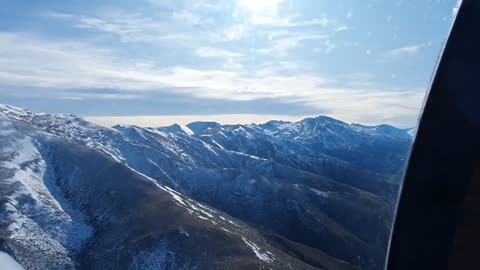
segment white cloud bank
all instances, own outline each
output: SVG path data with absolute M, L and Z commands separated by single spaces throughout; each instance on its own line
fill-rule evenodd
M 85 43 L 50 41 L 25 33 L 0 33 L 0 83 L 3 87 L 14 86 L 45 88 L 45 91 L 76 89 L 96 89 L 103 88 L 124 91 L 124 98 L 133 98 L 145 91 L 168 91 L 172 93 L 188 95 L 193 97 L 229 100 L 253 100 L 265 98 L 276 99 L 292 103 L 310 105 L 330 112 L 330 115 L 351 122 L 374 123 L 387 122 L 402 125 L 397 119 L 409 119 L 411 125 L 418 114 L 424 93 L 424 89 L 402 90 L 391 90 L 368 88 L 340 88 L 331 86 L 333 81 L 314 73 L 283 75 L 276 72 L 277 64 L 250 71 L 233 71 L 214 69 L 198 69 L 187 67 L 158 67 L 150 63 L 123 60 L 115 51 L 95 47 Z M 226 52 L 207 49 L 201 52 L 205 55 L 230 54 Z M 73 95 L 67 95 L 71 99 L 83 97 Z M 123 98 L 120 92 L 116 97 Z

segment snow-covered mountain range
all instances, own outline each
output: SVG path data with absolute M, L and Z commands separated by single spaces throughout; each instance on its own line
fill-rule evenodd
M 178 125 L 156 128 L 118 125 L 111 128 L 100 127 L 75 116 L 38 113 L 6 105 L 0 105 L 0 250 L 8 253 L 27 269 L 347 269 L 381 269 L 392 218 L 393 206 L 403 166 L 412 141 L 409 131 L 386 125 L 368 126 L 349 124 L 327 117 L 308 118 L 296 123 L 272 121 L 259 125 L 222 125 L 212 122 L 197 122 L 184 126 Z

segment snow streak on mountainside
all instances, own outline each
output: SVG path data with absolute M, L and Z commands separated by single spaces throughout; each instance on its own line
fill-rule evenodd
M 33 264 L 58 265 L 73 268 L 99 268 L 113 265 L 110 269 L 129 267 L 133 269 L 151 269 L 152 265 L 161 269 L 209 269 L 266 267 L 274 269 L 380 269 L 382 265 L 400 173 L 412 139 L 407 131 L 384 125 L 372 127 L 344 123 L 327 117 L 311 118 L 296 123 L 272 121 L 262 125 L 222 125 L 210 122 L 197 122 L 184 126 L 176 125 L 158 128 L 144 128 L 118 125 L 112 128 L 102 128 L 71 115 L 48 115 L 2 105 L 0 109 L 1 124 L 0 215 L 8 221 L 0 224 L 0 248 L 10 253 L 28 269 L 43 269 Z M 26 256 L 37 245 L 47 247 L 43 261 Z M 202 256 L 206 252 L 216 259 L 205 261 Z M 113 244 L 118 248 L 106 248 Z

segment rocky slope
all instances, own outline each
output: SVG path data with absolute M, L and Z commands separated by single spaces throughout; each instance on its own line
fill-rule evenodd
M 381 269 L 399 176 L 411 142 L 411 136 L 405 131 L 388 126 L 370 127 L 348 124 L 326 117 L 314 118 L 295 123 L 273 121 L 262 125 L 223 126 L 215 123 L 192 123 L 186 127 L 176 125 L 164 128 L 142 128 L 131 126 L 99 127 L 74 116 L 41 114 L 3 105 L 0 109 L 0 148 L 2 160 L 0 171 L 0 214 L 5 221 L 0 224 L 0 247 L 9 252 L 28 269 L 43 269 L 39 265 L 61 265 L 81 269 L 131 268 L 148 269 L 145 265 L 160 265 L 166 269 L 218 269 L 227 267 L 237 269 L 352 269 L 357 266 L 366 269 Z M 27 256 L 38 246 L 46 252 L 42 259 Z

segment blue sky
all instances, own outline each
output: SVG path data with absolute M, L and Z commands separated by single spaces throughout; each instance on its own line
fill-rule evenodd
M 105 124 L 129 121 L 147 125 L 166 124 L 171 121 L 216 120 L 223 122 L 257 122 L 272 118 L 292 120 L 315 115 L 329 115 L 345 121 L 369 124 L 388 123 L 403 127 L 414 126 L 439 53 L 454 17 L 457 0 L 400 0 L 396 1 L 320 0 L 216 0 L 204 1 L 182 0 L 96 1 L 34 1 L 0 0 L 0 102 L 30 108 L 36 111 L 74 113 Z M 158 121 L 143 119 L 139 116 L 156 116 Z

